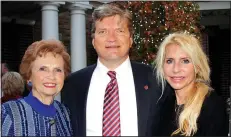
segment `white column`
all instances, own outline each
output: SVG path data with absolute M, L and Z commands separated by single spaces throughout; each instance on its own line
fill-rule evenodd
M 41 2 L 40 4 L 42 7 L 41 12 L 42 10 L 42 39 L 59 39 L 58 34 L 59 34 L 58 25 L 58 8 L 60 5 L 59 3 L 55 2 Z
M 59 40 L 59 36 L 58 15 L 58 11 L 59 13 L 58 7 L 63 3 L 57 2 L 41 2 L 40 4 L 42 7 L 41 12 L 42 10 L 42 39 L 54 39 Z M 57 96 L 56 94 L 55 100 L 60 101 L 61 101 L 61 97 L 60 92 Z
M 71 26 L 70 31 L 71 29 L 71 41 L 70 39 L 71 47 L 71 71 L 73 72 L 81 69 L 87 66 L 87 62 L 86 45 L 86 24 L 85 20 L 86 20 L 85 14 L 85 10 L 93 8 L 91 7 L 93 6 L 89 5 L 89 2 L 72 2 L 74 3 L 70 3 L 70 4 L 68 7 L 70 11 L 71 19 Z

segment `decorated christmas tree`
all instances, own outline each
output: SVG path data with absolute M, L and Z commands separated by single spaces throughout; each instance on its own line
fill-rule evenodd
M 123 2 L 119 1 L 115 3 L 123 4 L 128 10 L 130 10 L 133 16 L 133 26 L 135 30 L 133 47 L 131 50 L 131 59 L 141 62 L 145 64 L 152 64 L 155 58 L 158 47 L 166 35 L 172 32 L 179 31 L 183 31 L 185 30 L 196 35 L 200 39 L 201 35 L 200 32 L 201 28 L 200 21 L 200 15 L 199 6 L 196 2 L 180 1 L 137 1 Z

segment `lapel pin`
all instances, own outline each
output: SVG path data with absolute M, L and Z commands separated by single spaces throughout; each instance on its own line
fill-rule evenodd
M 144 88 L 146 90 L 148 90 L 148 85 L 145 85 Z

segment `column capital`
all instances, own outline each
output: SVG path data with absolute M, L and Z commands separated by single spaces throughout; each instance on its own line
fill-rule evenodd
M 46 1 L 43 1 L 39 2 L 35 2 L 41 6 L 54 6 L 59 7 L 61 5 L 65 5 L 65 2 L 58 2 Z
M 93 6 L 91 4 L 90 5 L 88 1 L 84 2 L 75 1 L 73 2 L 67 2 L 67 8 L 72 11 L 73 10 L 83 10 L 92 9 Z

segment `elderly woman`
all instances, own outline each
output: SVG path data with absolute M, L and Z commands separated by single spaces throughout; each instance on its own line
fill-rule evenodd
M 177 32 L 167 36 L 161 44 L 158 51 L 156 60 L 157 80 L 161 83 L 163 88 L 165 87 L 165 79 L 175 91 L 174 93 L 168 94 L 167 99 L 165 99 L 164 105 L 161 107 L 162 111 L 162 115 L 160 129 L 160 135 L 171 136 L 169 135 L 198 136 L 228 136 L 228 121 L 225 106 L 225 102 L 214 92 L 210 86 L 210 70 L 207 58 L 205 54 L 202 49 L 200 42 L 196 37 L 185 32 Z
M 7 72 L 3 75 L 2 80 L 2 85 L 3 97 L 1 99 L 1 104 L 2 104 L 10 100 L 14 100 L 22 97 L 22 96 L 24 89 L 24 83 L 23 79 L 19 73 L 17 72 L 9 71 L 11 72 Z
M 32 43 L 27 49 L 24 55 L 20 65 L 20 72 L 25 81 L 32 83 L 32 90 L 27 97 L 12 101 L 9 101 L 3 104 L 2 105 L 1 116 L 2 114 L 2 136 L 72 136 L 72 130 L 70 122 L 69 114 L 69 110 L 62 104 L 53 98 L 59 93 L 63 86 L 65 77 L 69 74 L 70 70 L 70 57 L 66 50 L 64 46 L 60 41 L 52 40 L 42 40 L 37 42 Z

